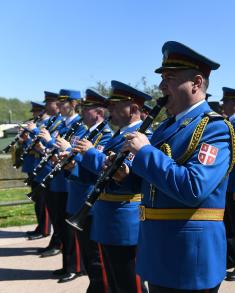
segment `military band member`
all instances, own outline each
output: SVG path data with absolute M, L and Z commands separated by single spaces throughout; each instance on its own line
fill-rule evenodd
M 105 190 L 100 196 L 94 207 L 91 234 L 91 239 L 100 244 L 103 252 L 105 266 L 108 278 L 108 282 L 112 292 L 141 292 L 146 290 L 135 270 L 135 260 L 139 229 L 139 206 L 141 199 L 140 186 L 136 180 L 138 178 L 131 172 L 122 182 L 117 173 L 115 180 L 112 179 Z M 107 143 L 102 153 L 100 152 L 90 144 L 85 143 L 80 146 L 79 151 L 84 154 L 82 162 L 82 166 L 86 168 L 91 172 L 99 174 L 106 159 L 106 156 L 111 152 L 118 153 L 122 147 L 126 134 L 139 128 L 142 122 L 140 116 L 142 107 L 145 101 L 151 100 L 150 96 L 123 83 L 116 81 L 111 81 L 112 92 L 108 100 L 108 109 L 112 118 L 111 122 L 120 128 L 120 131 L 115 134 Z M 124 167 L 131 166 L 133 158 L 131 154 L 126 161 Z
M 51 229 L 51 225 L 48 212 L 45 201 L 45 196 L 41 196 L 35 203 L 35 212 L 37 220 L 37 225 L 34 231 L 27 231 L 26 233 L 30 240 L 39 235 L 42 237 L 47 237 L 50 233 Z M 29 122 L 26 127 L 31 133 L 30 135 L 27 135 L 27 139 L 24 143 L 27 147 L 31 143 L 31 139 L 39 133 L 34 130 L 45 126 L 50 116 L 45 111 L 45 104 L 43 103 L 31 102 L 32 107 L 31 111 L 34 118 L 38 117 L 44 110 L 45 112 L 41 118 L 37 123 Z M 39 163 L 40 159 L 40 153 L 35 150 L 31 150 L 29 153 L 24 156 L 22 168 L 22 172 L 26 172 L 30 176 L 33 171 L 34 167 Z M 37 182 L 32 182 L 31 188 L 33 189 L 37 186 Z
M 231 173 L 230 173 L 228 185 L 227 190 L 226 200 L 226 204 L 224 220 L 226 229 L 227 239 L 227 268 L 235 268 L 235 170 L 234 167 Z M 230 88 L 226 87 L 223 87 L 223 98 L 222 98 L 224 114 L 227 116 L 234 128 L 235 126 L 235 89 Z M 226 280 L 235 281 L 235 270 L 227 274 Z
M 150 292 L 217 292 L 226 272 L 226 239 L 223 218 L 228 174 L 233 164 L 233 154 L 232 145 L 234 138 L 234 134 L 232 126 L 216 113 L 212 113 L 205 99 L 209 79 L 210 71 L 218 68 L 219 64 L 210 60 L 180 43 L 171 41 L 165 43 L 162 48 L 163 56 L 163 65 L 154 72 L 163 74 L 160 88 L 164 95 L 168 96 L 167 111 L 173 116 L 162 123 L 152 136 L 151 142 L 143 135 L 136 132 L 127 136 L 127 140 L 123 149 L 131 151 L 135 156 L 132 166 L 132 171 L 143 179 L 143 190 L 144 196 L 141 208 L 142 217 L 137 257 L 137 271 L 143 279 L 148 281 Z
M 66 206 L 68 194 L 68 183 L 64 170 L 60 170 L 51 181 L 50 184 L 48 197 L 51 203 L 50 207 L 54 216 L 55 221 L 54 224 L 54 229 L 62 243 L 62 262 L 63 266 L 62 269 L 55 270 L 53 274 L 59 277 L 58 283 L 62 283 L 70 281 L 83 274 L 84 272 L 84 268 L 81 259 L 78 241 L 75 233 L 66 233 L 65 226 L 66 210 Z M 61 89 L 58 96 L 60 113 L 64 118 L 63 126 L 59 130 L 58 136 L 56 138 L 52 138 L 51 144 L 59 149 L 63 140 L 61 136 L 68 131 L 73 124 L 81 119 L 80 115 L 76 112 L 78 104 L 80 104 L 81 98 L 80 91 Z M 70 246 L 70 243 L 75 243 L 76 250 L 70 250 L 70 254 L 67 253 L 67 246 Z M 79 135 L 83 135 L 86 130 L 82 125 L 78 130 Z
M 101 250 L 98 244 L 94 241 L 90 240 L 90 229 L 93 218 L 92 212 L 88 218 L 85 228 L 82 232 L 78 231 L 79 242 L 83 261 L 90 282 L 86 292 L 93 293 L 104 293 L 108 292 L 107 278 L 103 262 Z M 112 136 L 112 131 L 107 122 L 102 126 L 106 118 L 107 98 L 101 95 L 96 91 L 92 89 L 87 89 L 85 97 L 81 104 L 83 121 L 88 126 L 89 130 L 86 136 L 88 139 L 90 133 L 99 127 L 101 127 L 100 131 L 95 135 L 91 141 L 95 146 L 98 151 L 102 152 L 107 142 Z M 78 153 L 71 167 L 73 167 L 68 182 L 68 193 L 67 212 L 69 217 L 75 214 L 83 205 L 97 178 L 98 177 L 81 166 L 82 155 Z M 76 230 L 67 224 L 67 229 L 71 229 Z M 76 141 L 74 138 L 75 148 L 76 146 Z M 73 246 L 69 249 L 75 249 Z
M 55 141 L 55 138 L 58 134 L 59 129 L 63 126 L 63 119 L 59 112 L 60 110 L 58 106 L 58 94 L 56 93 L 46 91 L 44 92 L 45 96 L 46 110 L 50 117 L 48 123 L 50 123 L 52 119 L 56 119 L 53 124 L 49 127 L 48 132 L 45 128 L 37 132 L 39 132 L 38 136 L 42 139 L 41 140 L 37 148 L 43 152 L 48 148 L 52 148 Z M 53 234 L 47 247 L 38 249 L 38 253 L 43 257 L 56 255 L 56 254 L 60 253 L 61 245 L 61 240 L 57 234 L 56 235 L 55 222 L 56 222 L 55 217 L 54 207 L 52 199 L 50 195 L 50 186 L 47 186 L 42 193 L 37 198 L 45 197 L 46 204 L 52 224 L 53 228 Z M 50 172 L 52 167 L 49 161 L 38 174 L 34 179 L 35 182 L 40 183 L 46 175 Z M 31 238 L 36 239 L 40 238 L 40 235 L 36 235 Z

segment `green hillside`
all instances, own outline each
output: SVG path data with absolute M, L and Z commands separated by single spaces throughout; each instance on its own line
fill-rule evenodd
M 11 112 L 11 122 L 13 123 L 17 122 L 21 122 L 31 117 L 32 117 L 31 113 L 29 112 L 31 108 L 30 106 L 30 102 L 22 102 L 16 98 L 12 99 L 0 98 L 0 124 L 3 123 L 8 123 L 10 118 L 10 113 L 8 112 Z

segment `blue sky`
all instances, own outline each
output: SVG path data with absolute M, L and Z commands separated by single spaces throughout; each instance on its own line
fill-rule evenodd
M 1 40 L 0 53 L 0 96 L 11 98 L 16 97 L 22 100 L 42 100 L 44 90 L 57 91 L 62 88 L 75 89 L 84 92 L 87 87 L 95 86 L 98 81 L 109 82 L 113 79 L 134 85 L 145 75 L 149 84 L 159 84 L 161 78 L 154 73 L 154 69 L 160 65 L 162 59 L 161 48 L 164 42 L 170 40 L 180 41 L 208 57 L 220 63 L 221 67 L 211 75 L 209 91 L 213 96 L 213 100 L 217 100 L 222 96 L 222 86 L 235 87 L 234 73 L 235 63 L 234 33 L 235 27 L 235 0 L 199 0 L 195 1 L 181 0 L 94 0 L 0 0 L 0 36 Z

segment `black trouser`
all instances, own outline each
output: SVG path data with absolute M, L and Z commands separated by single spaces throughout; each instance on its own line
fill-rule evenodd
M 63 263 L 62 265 L 66 272 L 80 272 L 80 271 L 84 272 L 84 268 L 81 264 L 80 251 L 76 233 L 70 227 L 65 221 L 66 217 L 66 208 L 68 193 L 66 192 L 50 192 L 48 197 L 51 198 L 51 203 L 50 201 L 53 217 L 54 225 L 53 225 L 55 237 L 56 241 L 60 240 L 62 245 Z
M 63 268 L 64 268 L 66 272 L 81 272 L 85 274 L 85 269 L 83 263 L 80 246 L 77 233 L 76 230 L 64 221 L 63 223 L 62 230 L 62 242 L 63 246 L 62 250 L 63 258 Z
M 53 192 L 48 189 L 45 190 L 46 194 L 46 202 L 48 209 L 49 214 L 53 228 L 54 231 L 49 244 L 48 246 L 51 247 L 59 249 L 62 247 L 62 224 L 60 223 L 63 223 L 65 217 L 65 206 L 67 198 L 67 193 L 65 192 Z M 63 213 L 62 211 L 64 209 Z
M 177 289 L 161 287 L 156 285 L 153 285 L 149 284 L 149 293 L 217 293 L 219 289 L 220 285 L 220 284 L 214 288 L 210 289 L 196 290 L 189 290 Z
M 224 222 L 226 230 L 227 244 L 227 268 L 230 268 L 235 267 L 235 202 L 233 199 L 233 193 L 231 192 L 227 192 L 226 197 L 226 204 L 224 218 Z
M 104 258 L 105 267 L 107 274 L 109 286 L 110 286 L 112 293 L 138 293 L 147 292 L 147 289 L 144 284 L 140 279 L 140 278 L 136 273 L 135 269 L 136 255 L 136 246 L 121 246 L 105 245 L 101 245 Z
M 45 191 L 43 191 L 35 197 L 36 201 L 35 202 L 35 212 L 38 224 L 35 230 L 36 232 L 40 233 L 45 236 L 49 235 L 51 231 L 51 224 L 48 211 L 46 204 L 46 196 Z M 33 190 L 38 184 L 37 182 L 33 181 L 31 185 L 32 189 Z
M 107 277 L 103 261 L 102 251 L 100 245 L 90 239 L 90 231 L 92 220 L 92 216 L 88 216 L 83 232 L 78 231 L 78 236 L 84 265 L 88 275 L 90 283 L 88 288 L 86 292 L 89 293 L 106 293 L 110 292 L 108 286 Z

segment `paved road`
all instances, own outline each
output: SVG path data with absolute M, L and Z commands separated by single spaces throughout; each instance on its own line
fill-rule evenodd
M 80 277 L 68 283 L 62 284 L 58 284 L 56 279 L 52 275 L 53 270 L 61 268 L 62 262 L 62 256 L 58 255 L 53 257 L 43 258 L 39 258 L 36 254 L 36 249 L 40 247 L 44 247 L 49 243 L 49 238 L 42 239 L 33 241 L 29 241 L 24 238 L 25 231 L 33 229 L 33 226 L 24 226 L 20 227 L 15 227 L 0 229 L 0 293 L 45 293 L 43 292 L 56 293 L 85 293 L 88 285 L 88 281 L 87 277 Z M 235 282 L 225 282 L 221 285 L 220 293 L 235 293 Z
M 25 231 L 29 230 L 33 230 L 33 226 L 24 226 L 20 227 L 15 227 L 0 229 L 0 293 L 59 293 L 85 293 L 88 285 L 88 281 L 87 277 L 80 277 L 70 282 L 62 284 L 58 284 L 56 278 L 52 275 L 52 271 L 62 267 L 62 254 L 56 256 L 45 258 L 40 258 L 36 253 L 36 248 L 48 246 L 47 245 L 49 241 L 49 237 L 38 240 L 30 241 L 24 239 Z

